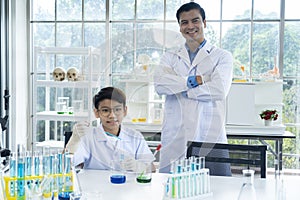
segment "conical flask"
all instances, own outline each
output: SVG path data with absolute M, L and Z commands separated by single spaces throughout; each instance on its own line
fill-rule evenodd
M 256 193 L 254 185 L 254 170 L 246 169 L 247 170 L 243 170 L 243 184 L 240 190 L 239 197 L 238 195 L 238 200 L 256 200 Z

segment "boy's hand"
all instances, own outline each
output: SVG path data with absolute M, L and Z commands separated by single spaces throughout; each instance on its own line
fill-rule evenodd
M 80 138 L 86 134 L 86 130 L 89 126 L 89 122 L 83 121 L 85 122 L 81 122 L 77 123 L 73 126 L 73 130 L 72 135 L 68 142 L 66 146 L 66 148 L 69 152 L 74 154 L 76 152 L 78 145 L 79 141 L 80 143 Z
M 137 161 L 135 159 L 131 158 L 125 158 L 122 162 L 122 166 L 124 170 L 128 171 L 132 171 L 135 172 L 137 168 Z
M 73 134 L 71 135 L 75 135 L 81 137 L 85 135 L 86 133 L 86 129 L 89 127 L 90 123 L 86 121 L 84 121 L 82 122 L 76 123 L 73 127 Z

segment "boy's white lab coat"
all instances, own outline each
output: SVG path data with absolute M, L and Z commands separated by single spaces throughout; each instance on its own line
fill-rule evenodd
M 230 88 L 232 80 L 232 57 L 230 53 L 207 43 L 200 50 L 191 64 L 187 50 L 184 45 L 176 51 L 164 53 L 159 66 L 155 69 L 154 78 L 155 88 L 158 94 L 162 95 L 166 95 L 165 107 L 161 138 L 162 146 L 160 156 L 160 172 L 167 172 L 170 170 L 168 166 L 172 160 L 176 160 L 180 157 L 184 157 L 186 153 L 186 145 L 188 140 L 207 142 L 219 142 L 226 143 L 227 141 L 225 130 L 225 120 L 226 98 Z M 187 88 L 187 77 L 193 75 L 201 75 L 204 82 L 203 84 L 191 89 Z
M 107 136 L 104 131 L 102 126 L 89 128 L 87 133 L 81 137 L 76 151 L 73 158 L 74 165 L 76 166 L 81 163 L 84 163 L 84 169 L 110 169 L 112 160 L 116 160 L 121 158 L 125 160 L 134 159 L 132 161 L 142 159 L 154 160 L 154 157 L 145 140 L 142 134 L 139 132 L 129 128 L 125 128 L 122 124 L 120 132 L 119 137 L 115 137 Z

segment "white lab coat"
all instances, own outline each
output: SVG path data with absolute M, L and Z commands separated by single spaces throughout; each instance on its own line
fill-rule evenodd
M 154 160 L 154 157 L 143 136 L 140 132 L 127 128 L 122 125 L 119 137 L 113 137 L 106 135 L 104 130 L 102 126 L 89 128 L 88 132 L 83 136 L 80 139 L 77 150 L 74 154 L 73 161 L 75 166 L 81 163 L 84 163 L 84 169 L 110 169 L 111 163 L 112 160 L 123 159 L 132 159 L 136 160 L 143 159 Z
M 165 53 L 161 59 L 161 63 L 156 69 L 154 75 L 154 82 L 156 92 L 161 95 L 166 95 L 164 117 L 162 127 L 161 140 L 162 146 L 160 156 L 160 172 L 169 172 L 169 165 L 172 161 L 185 156 L 186 152 L 186 145 L 188 140 L 207 142 L 214 142 L 227 143 L 227 139 L 225 131 L 225 123 L 226 97 L 230 88 L 232 80 L 232 70 L 233 63 L 232 56 L 229 52 L 206 43 L 199 51 L 191 65 L 189 55 L 184 45 L 177 50 Z M 204 82 L 203 84 L 191 89 L 187 88 L 187 77 L 191 75 L 201 75 Z

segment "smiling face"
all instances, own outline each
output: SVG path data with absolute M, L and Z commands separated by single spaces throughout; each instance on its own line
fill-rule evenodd
M 198 9 L 193 9 L 186 12 L 182 12 L 179 17 L 180 32 L 181 32 L 186 41 L 189 46 L 192 45 L 196 45 L 197 47 L 201 44 L 200 43 L 204 41 L 204 28 L 206 28 L 206 20 L 203 20 L 200 13 Z
M 100 120 L 102 124 L 104 130 L 112 134 L 117 135 L 119 131 L 119 128 L 121 124 L 124 117 L 126 116 L 127 112 L 127 107 L 117 101 L 108 99 L 103 99 L 105 100 L 100 101 L 97 110 L 95 107 L 94 112 L 96 118 L 100 118 Z

